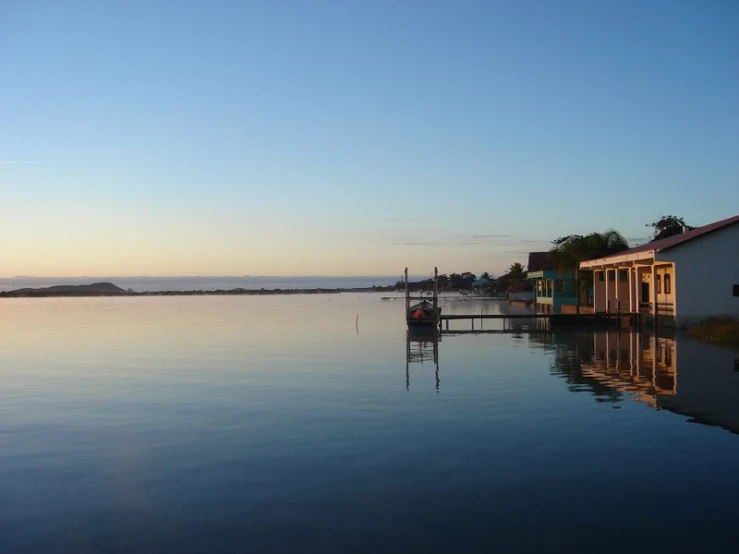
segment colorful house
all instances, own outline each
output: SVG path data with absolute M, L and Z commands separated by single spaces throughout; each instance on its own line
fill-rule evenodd
M 651 242 L 607 257 L 581 262 L 580 269 L 593 271 L 593 303 L 596 312 L 642 312 L 650 322 L 671 326 L 686 326 L 714 316 L 739 316 L 739 215 L 729 218 L 670 237 Z
M 577 297 L 575 277 L 572 271 L 559 271 L 553 268 L 550 252 L 529 252 L 527 279 L 534 282 L 534 292 L 533 307 L 537 313 L 551 313 L 558 314 L 562 313 L 562 305 L 568 305 L 576 306 L 577 302 Z

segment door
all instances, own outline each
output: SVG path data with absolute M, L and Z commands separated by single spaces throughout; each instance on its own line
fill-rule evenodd
M 650 282 L 642 282 L 641 285 L 641 302 L 648 303 L 650 302 L 649 283 Z

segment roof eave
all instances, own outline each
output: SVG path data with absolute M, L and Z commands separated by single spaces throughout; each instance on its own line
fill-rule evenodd
M 607 256 L 608 257 L 585 261 L 580 263 L 580 269 L 596 269 L 602 267 L 610 267 L 618 265 L 637 262 L 649 259 L 653 259 L 657 251 L 655 250 L 647 250 L 629 254 Z

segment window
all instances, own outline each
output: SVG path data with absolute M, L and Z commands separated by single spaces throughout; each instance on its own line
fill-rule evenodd
M 565 284 L 563 279 L 557 279 L 555 282 L 555 290 L 558 292 L 563 292 L 565 288 Z
M 603 280 L 604 282 L 604 274 L 601 270 L 599 273 L 598 271 L 598 280 L 602 282 Z
M 656 281 L 655 285 L 656 289 L 656 293 L 659 294 L 662 292 L 661 282 L 661 275 L 656 275 Z
M 739 297 L 739 284 L 735 284 L 734 286 L 733 284 L 733 296 L 735 297 Z
M 610 282 L 614 282 L 615 280 L 615 272 L 613 271 L 608 271 L 608 281 Z
M 620 282 L 624 282 L 628 281 L 628 271 L 619 271 L 619 280 Z
M 664 290 L 665 294 L 671 294 L 671 276 L 670 274 L 666 274 L 664 278 Z

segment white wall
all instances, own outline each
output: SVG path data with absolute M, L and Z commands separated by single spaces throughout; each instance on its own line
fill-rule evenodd
M 657 299 L 658 303 L 673 303 L 675 298 L 674 293 L 675 289 L 674 285 L 675 281 L 674 271 L 672 267 L 668 266 L 661 266 L 656 268 L 656 272 L 660 279 L 661 285 L 661 292 L 657 294 Z M 667 275 L 670 275 L 671 286 L 670 288 L 671 292 L 669 294 L 665 292 L 666 289 L 665 284 Z
M 593 272 L 594 282 L 594 312 L 606 312 L 606 281 L 600 281 L 600 276 L 605 277 L 605 272 L 600 270 Z
M 728 315 L 739 316 L 739 297 L 732 297 L 732 285 L 739 285 L 739 223 L 693 240 L 657 255 L 658 260 L 673 261 L 676 265 L 672 284 L 676 302 L 677 324 L 689 323 L 707 317 L 719 315 Z
M 620 269 L 616 277 L 617 277 L 616 285 L 618 292 L 618 297 L 620 302 L 621 310 L 625 311 L 629 310 L 629 288 L 628 273 L 631 269 Z M 626 280 L 622 281 L 620 279 L 619 274 L 623 274 Z

